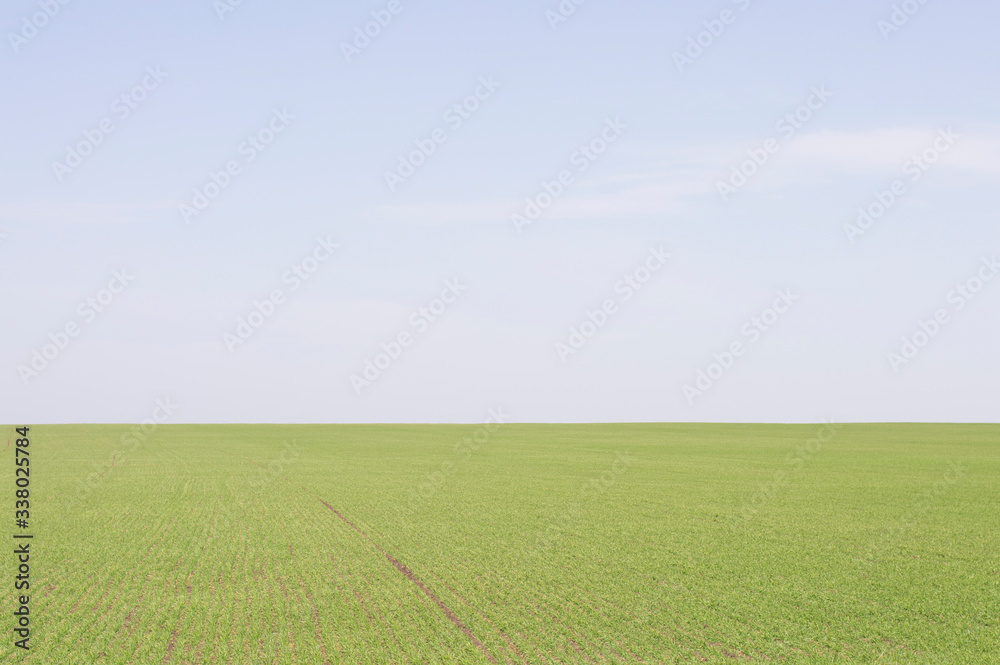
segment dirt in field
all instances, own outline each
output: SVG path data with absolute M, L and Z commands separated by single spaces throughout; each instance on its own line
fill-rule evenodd
M 369 537 L 366 533 L 329 504 L 321 499 L 321 502 L 339 518 L 371 543 L 384 557 L 433 601 L 443 611 L 446 616 L 486 657 L 489 662 L 493 663 L 497 661 L 483 644 L 450 608 L 435 594 L 406 566 L 393 557 Z

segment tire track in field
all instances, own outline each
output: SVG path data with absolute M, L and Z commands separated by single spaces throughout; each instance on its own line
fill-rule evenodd
M 370 591 L 372 585 L 370 579 L 360 575 L 358 580 L 353 580 L 350 589 L 358 605 L 364 613 L 368 621 L 368 625 L 382 645 L 388 650 L 394 648 L 402 655 L 406 663 L 410 662 L 410 658 L 406 653 L 402 645 L 396 637 L 391 625 L 379 611 L 377 603 L 372 597 Z M 334 557 L 331 557 L 340 578 L 350 578 L 341 562 Z M 391 638 L 392 644 L 387 640 L 386 635 Z
M 461 620 L 456 613 L 425 585 L 421 579 L 410 569 L 388 553 L 367 534 L 327 502 L 321 499 L 321 503 L 333 512 L 336 516 L 361 535 L 393 565 L 443 611 L 445 615 L 483 654 L 489 663 L 497 663 L 495 657 L 487 650 L 485 646 Z M 253 460 L 248 460 L 252 464 L 263 469 L 267 468 L 262 464 Z M 308 489 L 300 485 L 300 490 L 309 491 Z M 293 484 L 290 478 L 284 477 L 286 481 Z M 231 457 L 240 457 L 227 452 Z
M 486 623 L 492 627 L 495 625 L 488 615 L 478 607 L 467 600 L 451 585 L 442 581 L 445 587 L 457 598 L 465 605 L 480 615 Z M 525 664 L 529 663 L 527 658 L 512 639 L 503 631 L 498 629 L 497 632 L 506 642 L 514 654 Z M 505 654 L 508 662 L 516 662 L 511 658 L 509 654 Z
M 490 663 L 496 663 L 496 660 L 486 647 L 449 607 L 430 589 L 416 575 L 413 571 L 393 557 L 374 541 L 362 530 L 332 506 L 320 498 L 321 503 L 331 511 L 341 520 L 361 535 L 410 581 L 416 585 L 419 589 L 443 611 L 446 616 L 484 655 Z
M 490 570 L 480 571 L 471 567 L 464 561 L 458 564 L 470 573 L 481 592 L 485 592 L 488 596 L 493 589 L 504 588 L 507 582 L 497 576 L 496 571 Z M 554 648 L 541 645 L 518 630 L 516 634 L 524 643 L 529 651 L 533 652 L 531 662 L 557 663 L 562 662 L 554 656 Z M 559 626 L 568 627 L 560 617 L 551 613 L 548 618 L 540 616 L 522 604 L 519 611 L 530 617 L 537 622 L 544 622 L 546 626 Z M 537 610 L 539 605 L 532 603 Z

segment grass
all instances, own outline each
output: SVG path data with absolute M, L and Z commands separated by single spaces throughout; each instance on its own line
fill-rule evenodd
M 32 663 L 81 663 L 601 663 L 992 663 L 1000 649 L 1000 520 L 1000 425 L 847 425 L 822 433 L 817 426 L 637 424 L 633 425 L 504 425 L 490 432 L 470 426 L 165 426 L 129 441 L 130 426 L 40 426 L 32 428 Z M 0 649 L 2 663 L 25 660 L 9 635 Z M 13 492 L 13 443 L 5 472 Z M 10 624 L 14 591 L 3 598 Z

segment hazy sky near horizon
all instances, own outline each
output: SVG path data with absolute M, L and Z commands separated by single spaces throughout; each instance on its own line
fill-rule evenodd
M 999 7 L 995 2 L 762 2 L 543 1 L 492 3 L 380 1 L 345 3 L 188 0 L 154 3 L 10 1 L 0 13 L 3 103 L 0 107 L 0 289 L 3 361 L 0 371 L 0 420 L 22 423 L 129 422 L 165 415 L 157 400 L 173 403 L 168 422 L 480 422 L 498 406 L 514 421 L 1000 421 L 1000 238 L 995 201 L 1000 179 Z

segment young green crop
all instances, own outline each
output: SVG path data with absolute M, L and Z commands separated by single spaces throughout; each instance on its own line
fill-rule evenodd
M 32 428 L 33 545 L 31 661 L 43 663 L 616 663 L 760 662 L 817 663 L 987 663 L 1000 645 L 1000 566 L 995 558 L 1000 529 L 994 513 L 1000 502 L 1000 427 L 989 425 L 862 425 L 810 426 L 655 424 L 583 425 L 504 425 L 495 428 L 472 454 L 456 456 L 456 446 L 475 426 L 161 426 L 119 463 L 115 452 L 130 426 L 40 426 Z M 10 638 L 0 646 L 0 663 L 20 661 Z

